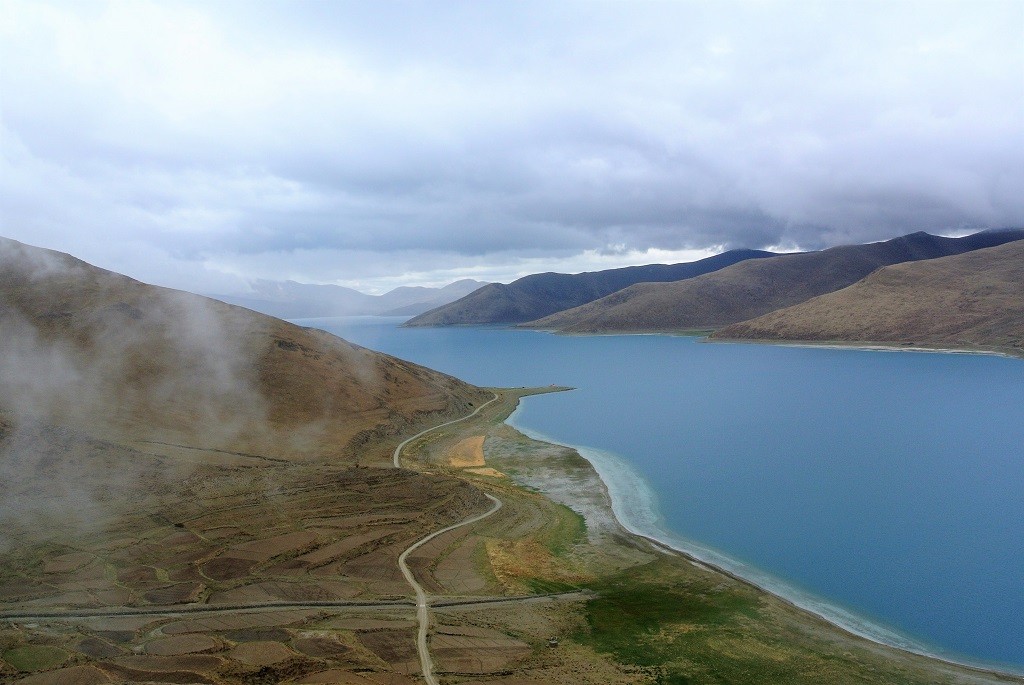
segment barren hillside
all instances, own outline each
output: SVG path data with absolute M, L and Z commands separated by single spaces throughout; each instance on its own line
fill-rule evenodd
M 1023 351 L 1024 347 L 1024 240 L 1005 245 L 930 261 L 902 264 L 883 268 L 850 287 L 725 328 L 712 335 L 714 339 L 758 339 L 808 341 L 881 342 L 946 347 L 990 348 Z
M 554 273 L 535 274 L 521 278 L 509 284 L 491 283 L 455 301 L 422 314 L 408 321 L 406 326 L 434 326 L 526 322 L 590 302 L 637 283 L 679 281 L 715 271 L 743 261 L 771 257 L 772 253 L 755 250 L 733 250 L 697 261 L 670 265 L 656 264 L 574 274 Z
M 792 254 L 742 262 L 718 271 L 675 283 L 640 283 L 585 305 L 531 322 L 526 326 L 568 332 L 669 331 L 717 328 L 756 317 L 851 285 L 880 267 L 898 263 L 931 259 L 993 246 L 1024 238 L 1024 230 L 979 233 L 961 238 L 949 238 L 917 233 L 879 243 L 835 247 L 824 251 Z
M 147 285 L 92 266 L 70 256 L 3 239 L 0 243 L 0 373 L 0 412 L 14 423 L 35 422 L 70 427 L 96 437 L 164 452 L 182 447 L 287 459 L 320 459 L 349 464 L 384 457 L 391 438 L 444 417 L 459 415 L 487 397 L 482 391 L 443 374 L 353 345 L 339 338 L 199 296 Z

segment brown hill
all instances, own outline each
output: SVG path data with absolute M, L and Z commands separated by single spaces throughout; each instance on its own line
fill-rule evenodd
M 526 322 L 590 302 L 637 283 L 679 281 L 715 271 L 745 260 L 760 259 L 773 256 L 773 253 L 755 250 L 737 249 L 692 262 L 673 264 L 655 264 L 573 274 L 557 273 L 545 273 L 529 275 L 507 284 L 493 283 L 486 285 L 459 299 L 421 314 L 407 322 L 406 326 L 438 326 Z
M 13 426 L 31 423 L 66 427 L 95 437 L 163 454 L 187 454 L 191 449 L 293 460 L 328 460 L 345 464 L 385 459 L 390 442 L 442 418 L 460 415 L 486 398 L 485 393 L 454 378 L 352 344 L 321 331 L 302 328 L 255 312 L 187 293 L 151 286 L 92 266 L 70 256 L 0 238 L 0 416 Z
M 1024 240 L 1000 246 L 934 260 L 885 267 L 850 287 L 725 328 L 712 335 L 715 339 L 754 339 L 808 341 L 854 341 L 910 344 L 937 347 L 1001 349 L 1024 353 Z
M 1024 230 L 983 232 L 961 238 L 949 238 L 917 233 L 878 243 L 837 247 L 817 252 L 799 253 L 741 262 L 718 271 L 675 283 L 644 283 L 632 286 L 594 302 L 531 322 L 526 326 L 570 332 L 652 331 L 673 331 L 717 328 L 756 317 L 851 285 L 880 267 L 903 262 L 931 259 L 993 246 L 1024 238 Z

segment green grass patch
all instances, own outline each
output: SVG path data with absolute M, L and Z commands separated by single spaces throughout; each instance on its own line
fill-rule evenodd
M 681 685 L 714 684 L 745 685 L 847 685 L 912 684 L 921 685 L 952 681 L 938 677 L 926 667 L 909 668 L 878 653 L 816 637 L 812 632 L 787 629 L 779 619 L 789 609 L 766 605 L 755 589 L 660 560 L 656 561 L 586 585 L 599 595 L 586 604 L 586 626 L 572 638 L 614 658 L 619 663 L 641 668 L 658 683 Z
M 632 569 L 589 586 L 600 595 L 588 603 L 586 613 L 588 629 L 574 637 L 600 652 L 612 655 L 617 662 L 647 669 L 657 682 L 672 685 L 699 683 L 765 683 L 788 682 L 775 660 L 720 647 L 722 639 L 730 640 L 742 635 L 748 624 L 758 619 L 758 597 L 741 587 L 695 583 L 674 573 L 672 569 L 658 560 L 638 569 Z
M 585 519 L 567 506 L 561 505 L 555 505 L 552 512 L 554 515 L 538 538 L 538 542 L 543 545 L 556 557 L 563 557 L 575 546 L 586 541 L 586 528 Z
M 69 653 L 59 647 L 28 645 L 11 649 L 3 653 L 3 659 L 17 670 L 24 672 L 38 671 L 53 668 L 65 662 L 69 657 Z
M 703 592 L 694 588 L 657 583 L 643 578 L 635 579 L 630 572 L 590 586 L 600 596 L 588 603 L 587 616 L 590 632 L 583 638 L 599 651 L 613 654 L 619 661 L 640 666 L 658 666 L 677 656 L 681 643 L 696 641 L 706 636 L 711 628 L 720 629 L 756 614 L 757 600 L 742 592 Z

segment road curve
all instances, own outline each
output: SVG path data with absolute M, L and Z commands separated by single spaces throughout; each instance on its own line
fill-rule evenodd
M 396 447 L 393 454 L 393 464 L 395 468 L 401 468 L 400 462 L 401 452 L 405 446 L 414 440 L 430 432 L 471 418 L 477 414 L 484 408 L 497 400 L 499 396 L 495 392 L 494 396 L 471 413 L 463 417 L 446 422 L 426 429 L 417 434 L 410 437 L 405 440 Z
M 429 612 L 426 593 L 422 587 L 415 579 L 406 562 L 407 557 L 418 548 L 442 534 L 466 525 L 472 524 L 492 515 L 502 507 L 502 502 L 494 496 L 484 493 L 493 503 L 493 507 L 486 512 L 472 517 L 434 532 L 426 536 L 406 549 L 399 557 L 398 562 L 402 574 L 416 592 L 417 618 L 419 625 L 417 640 L 417 649 L 419 654 L 423 678 L 428 685 L 440 685 L 433 674 L 433 664 L 427 643 L 427 636 L 429 624 Z
M 426 592 L 416 580 L 407 565 L 406 560 L 409 554 L 436 537 L 454 529 L 477 522 L 493 514 L 501 508 L 502 504 L 500 500 L 489 494 L 485 494 L 495 505 L 488 511 L 429 534 L 403 551 L 399 557 L 398 564 L 403 575 L 415 592 L 416 596 L 418 629 L 417 646 L 423 678 L 428 685 L 439 685 L 433 674 L 433 664 L 427 643 L 427 636 L 429 625 L 429 612 Z M 406 439 L 395 448 L 393 455 L 393 466 L 401 469 L 401 452 L 411 442 L 430 432 L 467 420 L 475 416 L 487 406 L 498 400 L 498 394 L 494 393 L 492 398 L 478 407 L 470 414 L 426 429 Z

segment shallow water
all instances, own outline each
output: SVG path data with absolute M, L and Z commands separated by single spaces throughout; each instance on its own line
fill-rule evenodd
M 991 356 L 869 351 L 705 343 L 689 337 L 649 336 L 568 337 L 530 331 L 480 328 L 399 329 L 400 319 L 357 318 L 302 320 L 361 344 L 457 375 L 478 385 L 507 386 L 565 384 L 578 390 L 527 399 L 515 416 L 516 423 L 558 441 L 611 453 L 603 468 L 625 463 L 650 489 L 621 485 L 623 494 L 633 494 L 633 510 L 653 512 L 645 524 L 725 553 L 739 565 L 746 564 L 908 635 L 935 651 L 956 658 L 1024 667 L 1024 361 Z

